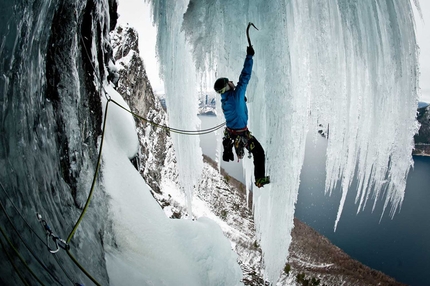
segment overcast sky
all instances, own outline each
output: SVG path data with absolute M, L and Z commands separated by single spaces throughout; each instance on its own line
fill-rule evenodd
M 119 17 L 118 22 L 124 25 L 128 24 L 139 32 L 139 49 L 145 65 L 147 74 L 151 83 L 152 88 L 156 94 L 163 93 L 164 91 L 164 85 L 159 76 L 159 66 L 156 57 L 155 49 L 156 41 L 156 29 L 153 27 L 150 13 L 149 6 L 144 0 L 118 0 L 118 9 Z
M 422 0 L 420 3 L 423 16 L 423 20 L 415 12 L 416 25 L 416 29 L 417 41 L 420 48 L 420 81 L 421 93 L 420 100 L 425 102 L 430 103 L 430 1 L 426 0 Z
M 159 69 L 155 54 L 156 34 L 155 27 L 152 26 L 149 8 L 149 5 L 143 0 L 118 0 L 119 4 L 118 11 L 120 15 L 119 22 L 122 24 L 128 24 L 136 29 L 139 34 L 139 45 L 140 53 L 143 58 L 148 76 L 155 93 L 163 93 L 164 87 L 158 73 Z M 416 24 L 416 29 L 417 41 L 420 48 L 420 86 L 421 90 L 420 95 L 420 101 L 424 101 L 430 103 L 430 0 L 422 0 L 420 2 L 423 18 L 422 18 L 415 12 Z

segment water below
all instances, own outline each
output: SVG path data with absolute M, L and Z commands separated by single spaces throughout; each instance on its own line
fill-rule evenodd
M 305 160 L 301 175 L 301 182 L 295 216 L 316 230 L 355 259 L 370 267 L 383 272 L 401 282 L 411 285 L 425 286 L 430 284 L 426 274 L 430 269 L 430 229 L 428 225 L 428 217 L 430 217 L 430 157 L 414 157 L 415 166 L 409 173 L 404 201 L 401 210 L 391 219 L 389 215 L 389 205 L 385 215 L 381 218 L 383 204 L 382 200 L 377 203 L 373 214 L 372 209 L 373 201 L 369 200 L 368 205 L 364 211 L 356 215 L 357 207 L 354 203 L 355 195 L 354 182 L 347 197 L 343 213 L 335 233 L 333 229 L 341 195 L 340 189 L 334 190 L 332 196 L 324 195 L 325 173 L 325 159 L 326 139 L 319 136 L 307 141 Z M 217 139 L 213 133 L 201 136 L 201 145 L 203 153 L 215 159 Z M 244 182 L 241 163 L 232 162 L 228 163 L 222 162 L 222 167 L 233 176 Z M 208 128 L 217 125 L 216 118 L 208 116 L 200 116 L 202 123 L 202 128 Z

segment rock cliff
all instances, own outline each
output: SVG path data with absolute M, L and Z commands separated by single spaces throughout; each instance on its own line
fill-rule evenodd
M 167 156 L 167 151 L 173 147 L 167 131 L 160 126 L 166 125 L 166 120 L 167 116 L 159 100 L 155 95 L 149 82 L 142 59 L 139 55 L 138 42 L 138 35 L 135 29 L 128 27 L 124 27 L 118 26 L 111 34 L 115 65 L 113 69 L 117 75 L 115 80 L 117 91 L 122 94 L 125 100 L 129 105 L 132 112 L 140 116 L 135 118 L 137 130 L 140 142 L 140 150 L 134 162 L 147 183 L 151 187 L 154 192 L 160 193 L 160 183 L 164 167 L 170 165 L 169 160 L 174 160 Z
M 414 138 L 415 144 L 415 148 L 412 155 L 430 156 L 430 104 L 424 107 L 418 108 L 417 119 L 420 124 L 420 128 L 418 134 L 416 134 Z

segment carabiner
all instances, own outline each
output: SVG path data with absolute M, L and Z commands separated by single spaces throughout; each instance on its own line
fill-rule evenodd
M 65 250 L 70 250 L 70 247 L 68 243 L 64 240 L 58 237 L 55 239 L 57 239 L 56 242 L 57 246 L 58 246 Z
M 67 250 L 71 249 L 70 248 L 66 241 L 65 241 L 53 233 L 53 232 L 47 223 L 42 217 L 39 213 L 36 213 L 37 218 L 41 224 L 45 231 L 46 235 L 46 245 L 49 251 L 49 252 L 53 254 L 58 252 L 60 248 Z M 52 249 L 49 244 L 49 242 L 51 237 L 55 244 L 56 248 L 57 249 Z

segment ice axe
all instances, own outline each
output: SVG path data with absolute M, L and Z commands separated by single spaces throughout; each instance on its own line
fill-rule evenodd
M 258 29 L 253 23 L 249 22 L 247 28 L 246 33 L 247 35 L 247 39 L 250 47 L 252 47 L 252 46 L 249 34 L 249 30 L 252 25 L 257 31 Z

